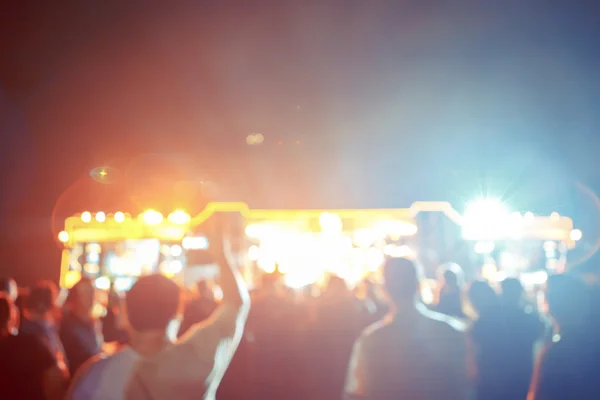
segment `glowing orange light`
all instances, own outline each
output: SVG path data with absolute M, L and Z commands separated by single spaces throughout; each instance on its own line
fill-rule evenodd
M 69 289 L 73 287 L 81 278 L 81 273 L 77 271 L 68 271 L 65 275 L 64 280 L 64 284 L 65 288 Z

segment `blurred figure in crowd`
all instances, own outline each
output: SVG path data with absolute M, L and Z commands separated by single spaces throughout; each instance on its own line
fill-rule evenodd
M 102 400 L 106 399 L 115 400 L 124 399 L 126 385 L 135 363 L 139 360 L 140 356 L 132 346 L 122 346 L 112 354 L 101 353 L 91 358 L 79 368 L 71 383 L 66 398 L 68 400 Z M 141 288 L 145 284 L 149 286 L 155 281 L 151 295 L 161 300 L 155 307 L 135 310 L 139 313 L 144 313 L 149 322 L 160 327 L 168 317 L 167 324 L 171 319 L 171 303 L 178 301 L 178 289 L 176 284 L 163 277 L 151 276 L 142 278 L 132 287 L 128 295 L 132 297 L 132 301 L 139 300 Z M 115 310 L 114 316 L 119 316 L 119 320 L 114 320 L 113 334 L 118 338 L 120 334 L 118 328 L 126 326 L 126 315 L 121 315 L 121 310 L 116 305 L 119 300 L 115 298 L 112 303 Z M 177 293 L 173 301 L 173 291 Z M 169 282 L 164 284 L 164 280 Z
M 468 291 L 468 298 L 472 309 L 474 321 L 469 332 L 469 336 L 474 348 L 477 372 L 475 385 L 476 399 L 497 399 L 496 390 L 500 390 L 498 396 L 502 396 L 504 392 L 501 386 L 502 379 L 496 379 L 496 369 L 502 366 L 497 364 L 503 361 L 501 355 L 505 350 L 504 346 L 496 347 L 497 334 L 505 335 L 504 330 L 500 328 L 501 320 L 500 298 L 496 292 L 486 280 L 477 280 L 470 283 Z
M 58 310 L 56 306 L 56 300 L 58 291 L 56 285 L 52 282 L 48 281 L 44 281 L 37 284 L 31 291 L 26 302 L 26 311 L 24 316 L 21 320 L 20 332 L 35 336 L 45 344 L 53 355 L 58 364 L 65 367 L 67 363 L 64 349 L 60 338 L 58 322 Z
M 178 315 L 180 304 L 180 292 L 178 286 L 172 281 L 160 275 L 147 276 L 136 282 L 126 297 L 126 310 L 130 328 L 130 341 L 132 347 L 142 358 L 134 367 L 127 386 L 125 398 L 130 400 L 149 399 L 214 399 L 219 385 L 229 365 L 242 336 L 249 308 L 249 296 L 245 285 L 239 273 L 229 263 L 229 248 L 225 249 L 221 232 L 222 227 L 218 225 L 214 237 L 210 240 L 212 257 L 220 267 L 220 285 L 223 295 L 222 303 L 207 320 L 194 326 L 177 342 L 172 345 L 167 338 L 166 331 L 170 321 Z
M 75 371 L 88 360 L 102 351 L 103 341 L 100 323 L 93 315 L 92 311 L 95 303 L 95 288 L 92 281 L 87 278 L 83 278 L 74 285 L 70 291 L 65 304 L 65 309 L 60 327 L 60 336 L 65 352 L 71 375 L 75 375 Z
M 497 293 L 486 280 L 475 280 L 469 285 L 468 294 L 468 298 L 472 309 L 476 315 L 471 317 L 475 319 L 481 318 L 481 316 L 488 313 L 493 315 L 499 309 L 500 301 Z
M 34 336 L 21 333 L 17 333 L 16 308 L 11 298 L 4 294 L 0 294 L 0 398 L 10 400 L 57 400 L 62 399 L 68 375 L 57 363 L 54 356 L 40 340 Z
M 392 312 L 388 317 L 366 329 L 356 343 L 350 363 L 345 391 L 345 399 L 418 399 L 422 400 L 445 399 L 463 400 L 467 398 L 469 389 L 467 374 L 467 349 L 464 324 L 451 317 L 431 311 L 417 300 L 420 293 L 420 281 L 416 265 L 410 260 L 399 258 L 392 258 L 387 260 L 383 268 L 385 287 L 393 306 Z
M 343 391 L 347 366 L 349 362 L 353 345 L 365 326 L 366 305 L 358 300 L 348 288 L 345 281 L 338 276 L 331 276 L 328 281 L 324 292 L 317 302 L 316 314 L 315 337 L 312 343 L 316 356 L 313 363 L 315 375 L 313 385 L 319 388 L 319 392 L 312 394 L 310 398 L 329 399 L 339 397 Z
M 442 266 L 442 284 L 439 292 L 438 303 L 435 310 L 441 313 L 459 318 L 464 318 L 462 299 L 462 286 L 463 276 L 462 269 L 457 264 L 452 263 Z
M 247 380 L 250 385 L 249 389 L 251 394 L 250 398 L 261 398 L 265 396 L 275 398 L 292 398 L 290 394 L 297 390 L 298 365 L 296 357 L 302 356 L 296 350 L 298 334 L 298 322 L 295 318 L 294 311 L 294 304 L 282 289 L 281 275 L 276 273 L 262 275 L 261 286 L 253 293 L 252 306 L 248 320 L 247 339 L 247 352 L 251 358 L 253 367 L 249 373 Z
M 502 294 L 500 298 L 486 281 L 477 281 L 472 284 L 469 293 L 469 297 L 478 315 L 477 319 L 473 324 L 470 334 L 476 353 L 477 372 L 476 387 L 476 399 L 489 400 L 525 400 L 532 373 L 534 346 L 537 340 L 543 336 L 544 328 L 539 316 L 523 306 L 523 287 L 518 279 L 508 278 L 502 282 Z
M 181 325 L 179 329 L 178 337 L 182 336 L 194 325 L 207 319 L 214 311 L 218 307 L 213 293 L 206 280 L 197 281 L 197 294 L 186 304 Z
M 548 277 L 546 298 L 550 314 L 554 320 L 556 332 L 551 342 L 538 358 L 528 400 L 558 400 L 571 399 L 590 400 L 600 398 L 600 380 L 597 375 L 600 368 L 600 346 L 598 342 L 598 333 L 594 328 L 591 317 L 593 313 L 589 289 L 579 277 L 564 274 Z
M 124 328 L 122 311 L 121 310 L 121 297 L 111 284 L 108 297 L 108 302 L 106 308 L 106 315 L 101 319 L 103 336 L 105 342 L 117 342 L 122 344 L 127 342 L 127 334 Z
M 17 284 L 15 280 L 11 278 L 0 278 L 0 291 L 1 293 L 5 293 L 13 302 L 13 303 L 17 301 L 18 294 L 18 288 Z
M 13 278 L 0 278 L 0 294 L 4 293 L 12 300 L 13 304 L 18 307 L 15 310 L 15 317 L 17 322 L 16 326 L 19 327 L 20 325 L 21 317 L 23 306 L 23 296 L 19 296 L 19 290 L 18 286 L 16 282 Z

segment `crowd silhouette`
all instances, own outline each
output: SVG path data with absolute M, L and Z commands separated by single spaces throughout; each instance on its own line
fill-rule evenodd
M 549 276 L 545 288 L 546 310 L 538 310 L 538 304 L 517 278 L 507 278 L 499 283 L 482 280 L 465 281 L 462 269 L 454 263 L 441 266 L 434 303 L 426 305 L 421 301 L 421 271 L 414 262 L 403 258 L 389 258 L 383 266 L 381 282 L 366 279 L 351 289 L 342 278 L 332 275 L 324 286 L 310 285 L 299 290 L 288 289 L 278 273 L 263 275 L 261 283 L 250 294 L 224 251 L 216 253 L 221 269 L 220 288 L 223 300 L 216 300 L 212 283 L 201 281 L 194 290 L 185 292 L 172 281 L 158 274 L 140 278 L 124 296 L 110 292 L 102 319 L 93 314 L 97 290 L 91 280 L 84 278 L 71 288 L 64 304 L 59 305 L 57 285 L 43 280 L 28 290 L 18 290 L 13 279 L 2 279 L 0 290 L 0 389 L 3 399 L 160 399 L 179 398 L 260 399 L 370 399 L 583 400 L 600 398 L 600 346 L 597 337 L 600 324 L 596 306 L 600 291 L 595 274 L 571 272 Z M 175 335 L 170 334 L 174 319 L 182 321 Z

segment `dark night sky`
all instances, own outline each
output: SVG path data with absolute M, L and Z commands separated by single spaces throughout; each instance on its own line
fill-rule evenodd
M 222 198 L 244 200 L 258 207 L 404 207 L 414 200 L 439 199 L 461 202 L 485 189 L 498 196 L 504 193 L 516 208 L 576 214 L 572 184 L 581 180 L 597 191 L 600 187 L 596 156 L 599 148 L 600 109 L 600 14 L 593 2 L 493 1 L 335 1 L 274 1 L 174 2 L 68 1 L 36 5 L 15 1 L 0 8 L 0 89 L 1 271 L 23 280 L 58 276 L 58 248 L 53 239 L 65 214 L 100 207 L 144 207 L 153 195 L 137 193 L 149 175 L 160 175 L 165 180 L 211 179 L 219 185 Z M 124 179 L 113 185 L 102 185 L 89 179 L 89 170 L 100 165 L 112 165 Z M 256 131 L 268 138 L 261 148 L 247 148 L 244 137 Z M 154 190 L 166 208 L 170 204 L 159 184 Z

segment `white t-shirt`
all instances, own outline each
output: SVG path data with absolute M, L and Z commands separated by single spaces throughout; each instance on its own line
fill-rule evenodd
M 67 400 L 120 400 L 124 399 L 125 393 L 125 388 L 131 373 L 140 357 L 131 347 L 126 347 L 111 355 L 102 355 L 95 357 L 82 366 L 75 376 L 72 382 L 67 396 Z
M 159 400 L 214 399 L 218 386 L 226 371 L 243 333 L 243 329 L 247 316 L 247 309 L 235 309 L 224 304 L 209 320 L 196 325 L 183 336 L 179 341 L 168 346 L 156 354 L 142 358 L 135 366 L 126 389 L 126 400 Z
M 435 399 L 464 400 L 468 394 L 466 335 L 462 323 L 450 317 L 428 310 L 421 304 L 417 308 L 388 318 L 367 328 L 355 344 L 349 368 L 345 391 L 346 399 L 419 399 L 424 400 Z

